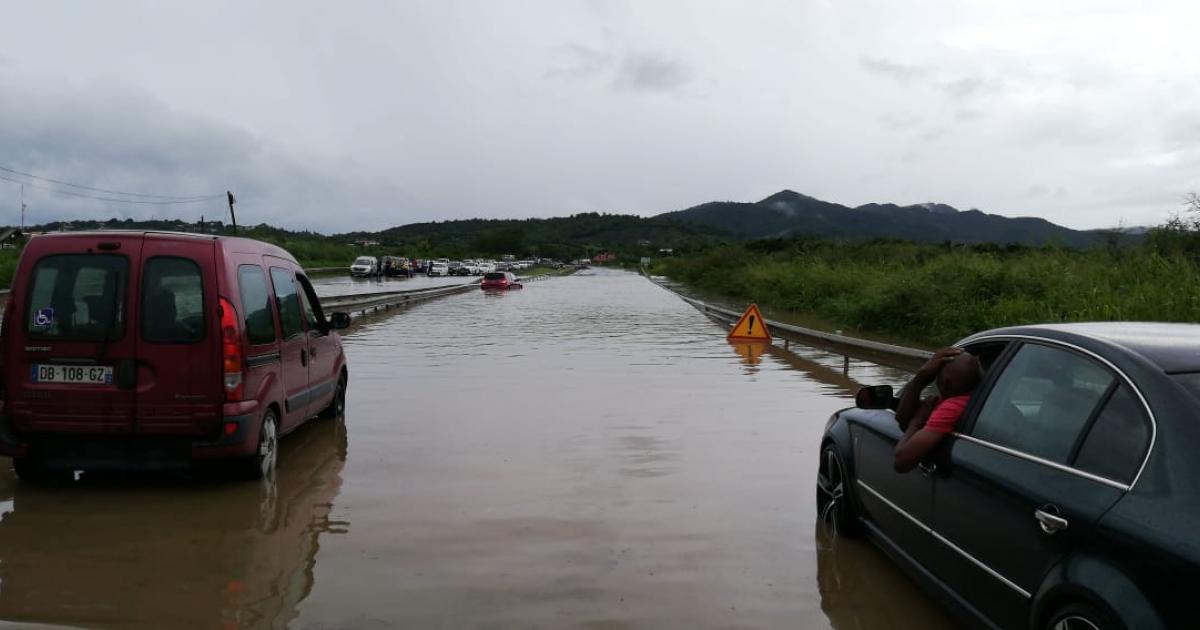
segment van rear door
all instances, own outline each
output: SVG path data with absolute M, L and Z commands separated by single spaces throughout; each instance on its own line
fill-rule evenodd
M 149 233 L 143 242 L 140 270 L 140 284 L 134 297 L 137 301 L 136 329 L 132 331 L 137 344 L 138 381 L 136 411 L 136 432 L 144 435 L 215 436 L 219 430 L 222 398 L 220 345 L 217 312 L 216 239 Z
M 13 313 L 5 313 L 7 343 L 6 398 L 13 427 L 19 432 L 118 434 L 131 433 L 134 429 L 136 366 L 136 338 L 130 320 L 135 297 L 130 294 L 138 276 L 142 235 L 79 235 L 34 238 L 25 249 L 13 288 Z

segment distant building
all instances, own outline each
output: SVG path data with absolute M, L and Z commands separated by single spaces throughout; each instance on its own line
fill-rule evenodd
M 666 255 L 672 255 L 673 253 L 673 248 L 662 248 L 659 250 L 659 254 Z
M 592 257 L 592 261 L 597 264 L 602 264 L 615 261 L 618 258 L 615 254 L 607 252 L 599 254 Z
M 370 247 L 379 246 L 380 242 L 376 240 L 368 239 L 362 239 L 354 242 L 353 244 L 362 247 Z

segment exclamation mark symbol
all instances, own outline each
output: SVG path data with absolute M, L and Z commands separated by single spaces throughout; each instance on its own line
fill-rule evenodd
M 753 334 L 753 327 L 756 319 L 754 315 L 750 315 L 748 322 L 748 334 Z

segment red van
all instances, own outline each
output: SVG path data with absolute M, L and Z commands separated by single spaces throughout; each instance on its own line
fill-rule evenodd
M 311 284 L 293 257 L 280 247 L 249 239 L 175 233 L 113 231 L 33 236 L 20 257 L 0 329 L 0 454 L 12 456 L 18 477 L 38 481 L 57 471 L 110 468 L 181 468 L 197 460 L 222 459 L 249 478 L 260 478 L 274 471 L 279 438 L 318 414 L 339 415 L 344 409 L 348 374 L 338 330 L 349 325 L 349 315 L 337 312 L 327 320 Z

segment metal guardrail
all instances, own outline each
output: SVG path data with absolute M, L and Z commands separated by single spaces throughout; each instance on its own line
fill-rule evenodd
M 383 309 L 411 304 L 439 297 L 456 294 L 478 289 L 481 279 L 467 283 L 420 289 L 335 296 L 320 298 L 323 310 L 344 312 L 363 315 Z M 517 279 L 521 282 L 527 282 L 544 280 L 552 277 L 556 274 L 541 274 Z
M 861 359 L 905 370 L 914 370 L 932 355 L 931 351 L 891 344 L 803 327 L 772 320 L 765 320 L 773 335 L 784 339 L 786 348 L 793 341 L 843 355 L 848 363 L 849 358 Z M 741 317 L 742 313 L 683 295 L 663 280 L 646 275 L 648 279 L 693 306 L 710 317 L 729 325 Z
M 356 313 L 361 316 L 384 309 L 412 304 L 444 296 L 467 292 L 478 288 L 478 283 L 468 283 L 421 289 L 340 296 L 332 296 L 321 298 L 322 310 L 347 312 L 352 315 Z

